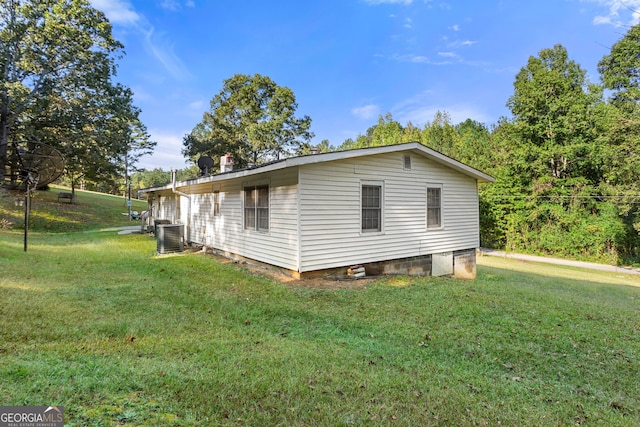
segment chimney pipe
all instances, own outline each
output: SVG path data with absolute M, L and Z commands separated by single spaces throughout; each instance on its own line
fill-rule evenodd
M 232 154 L 227 153 L 221 157 L 220 165 L 221 173 L 224 172 L 229 172 L 233 170 L 234 160 Z

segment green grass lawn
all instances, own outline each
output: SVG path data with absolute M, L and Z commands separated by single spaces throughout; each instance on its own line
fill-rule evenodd
M 53 185 L 49 191 L 36 191 L 32 199 L 32 206 L 29 224 L 29 230 L 53 233 L 91 230 L 101 227 L 132 225 L 127 216 L 128 208 L 123 197 L 77 190 L 77 204 L 70 204 L 68 200 L 57 201 L 59 192 L 70 192 L 70 189 Z M 0 192 L 0 229 L 24 230 L 24 207 L 15 206 L 15 202 L 18 197 L 24 199 L 24 192 L 12 192 Z M 147 202 L 138 200 L 132 200 L 132 210 L 141 211 L 146 210 Z
M 174 426 L 191 425 L 443 425 L 574 425 L 619 426 L 640 425 L 640 289 L 637 277 L 521 263 L 510 260 L 480 258 L 479 275 L 475 282 L 436 278 L 389 277 L 360 288 L 330 290 L 289 287 L 199 254 L 156 257 L 154 240 L 147 236 L 95 231 L 53 234 L 33 233 L 28 253 L 22 251 L 21 233 L 0 230 L 0 405 L 64 405 L 67 426 L 153 425 Z
M 221 263 L 206 255 L 191 254 L 157 257 L 155 240 L 145 235 L 121 235 L 100 229 L 116 225 L 131 225 L 120 213 L 127 211 L 122 198 L 80 192 L 77 205 L 56 202 L 57 191 L 38 193 L 34 201 L 34 230 L 29 237 L 29 250 L 25 254 L 20 228 L 0 231 L 0 405 L 63 405 L 68 426 L 156 425 L 169 426 L 232 425 L 274 425 L 523 426 L 623 426 L 640 425 L 640 277 L 481 257 L 476 281 L 439 278 L 389 277 L 364 286 L 338 289 L 297 288 L 254 275 L 234 263 Z M 17 212 L 6 196 L 0 203 L 0 220 Z

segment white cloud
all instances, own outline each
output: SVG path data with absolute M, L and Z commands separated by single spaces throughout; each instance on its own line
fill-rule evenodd
M 164 0 L 160 2 L 160 7 L 167 10 L 174 11 L 178 10 L 180 6 L 179 2 L 176 0 Z
M 447 43 L 447 47 L 450 48 L 467 47 L 472 46 L 480 42 L 477 41 L 469 40 L 458 40 Z M 443 37 L 443 41 L 447 42 L 447 39 Z
M 640 0 L 581 0 L 586 2 L 595 3 L 608 8 L 608 14 L 595 16 L 592 22 L 596 25 L 604 25 L 608 24 L 616 27 L 637 25 L 640 21 Z
M 427 58 L 429 57 L 416 55 L 417 56 L 411 56 L 408 58 L 410 62 L 417 63 L 429 63 L 429 59 Z
M 380 107 L 374 104 L 371 104 L 360 107 L 357 107 L 352 109 L 351 113 L 355 116 L 360 119 L 367 120 L 372 118 L 376 118 L 380 113 Z
M 460 29 L 459 25 L 456 24 L 450 27 L 449 28 L 454 31 L 459 31 Z
M 192 110 L 204 111 L 205 105 L 206 107 L 206 102 L 203 100 L 197 100 L 188 104 L 188 108 Z
M 593 23 L 596 25 L 601 25 L 610 24 L 614 25 L 610 17 L 601 16 L 597 16 L 593 18 Z
M 153 101 L 155 97 L 154 96 L 154 95 L 145 90 L 143 86 L 139 84 L 138 84 L 130 88 L 133 90 L 134 99 L 138 102 L 143 101 Z
M 103 12 L 111 23 L 126 26 L 134 26 L 140 21 L 140 15 L 135 12 L 127 0 L 90 0 L 93 7 Z
M 488 123 L 490 120 L 489 116 L 480 109 L 473 105 L 464 103 L 446 104 L 438 104 L 433 102 L 435 94 L 430 89 L 414 94 L 414 95 L 395 104 L 391 109 L 394 118 L 401 123 L 405 123 L 410 122 L 417 126 L 422 126 L 433 121 L 435 114 L 439 111 L 448 113 L 453 124 L 461 123 L 468 118 L 475 120 L 482 123 Z
M 435 116 L 438 111 L 448 113 L 451 119 L 452 124 L 457 124 L 462 122 L 469 118 L 482 123 L 488 123 L 490 120 L 486 114 L 474 106 L 463 104 L 455 104 L 451 105 L 416 105 L 410 106 L 393 114 L 400 123 L 410 122 L 417 126 L 423 126 L 428 123 L 433 121 Z
M 191 74 L 174 51 L 174 47 L 172 43 L 163 40 L 163 34 L 156 35 L 153 26 L 149 30 L 145 31 L 145 35 L 144 42 L 147 49 L 164 67 L 174 78 L 183 81 L 191 78 Z
M 184 81 L 189 79 L 192 76 L 179 57 L 175 54 L 173 44 L 164 40 L 162 34 L 156 34 L 154 27 L 146 18 L 144 15 L 139 14 L 127 0 L 91 0 L 93 7 L 102 11 L 112 24 L 134 29 L 142 36 L 144 45 L 147 50 L 175 79 Z
M 421 55 L 410 54 L 402 55 L 397 55 L 397 54 L 387 58 L 394 61 L 415 63 L 433 65 L 448 65 L 452 63 L 451 61 L 432 61 L 429 57 Z
M 437 54 L 440 56 L 445 57 L 453 58 L 457 58 L 460 56 L 454 52 L 438 52 Z
M 188 7 L 190 8 L 195 7 L 195 2 L 192 0 L 188 0 L 184 2 L 183 6 L 179 0 L 162 0 L 160 3 L 160 7 L 164 9 L 172 11 L 176 11 L 180 10 L 184 5 L 184 7 Z
M 155 129 L 149 129 L 151 140 L 158 142 L 151 157 L 147 156 L 141 158 L 137 166 L 141 168 L 151 169 L 156 168 L 162 168 L 163 170 L 178 169 L 184 168 L 186 164 L 186 159 L 181 153 L 183 135 L 189 132 L 185 132 L 179 135 L 161 130 Z

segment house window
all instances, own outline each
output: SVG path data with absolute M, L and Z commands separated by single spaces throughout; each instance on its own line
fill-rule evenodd
M 213 212 L 214 216 L 220 216 L 220 192 L 218 191 L 214 191 L 213 194 Z
M 427 186 L 427 229 L 431 229 L 442 228 L 442 186 L 441 185 L 437 186 Z
M 269 229 L 269 188 L 266 184 L 262 186 L 254 186 L 244 187 L 244 228 L 249 230 L 268 231 Z
M 361 196 L 362 219 L 361 232 L 378 232 L 382 231 L 382 185 L 363 184 Z

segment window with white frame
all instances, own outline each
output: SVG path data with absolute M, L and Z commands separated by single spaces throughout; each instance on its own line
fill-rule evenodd
M 443 227 L 442 216 L 442 185 L 435 185 L 429 184 L 427 187 L 427 216 L 426 221 L 427 225 L 427 229 L 435 229 Z
M 244 186 L 244 228 L 248 230 L 267 231 L 269 230 L 269 185 L 261 185 L 259 186 Z
M 363 183 L 361 190 L 361 232 L 378 232 L 382 231 L 382 213 L 383 191 L 383 187 L 381 183 Z
M 213 194 L 213 212 L 214 216 L 219 216 L 220 214 L 220 192 L 218 191 L 214 191 Z

